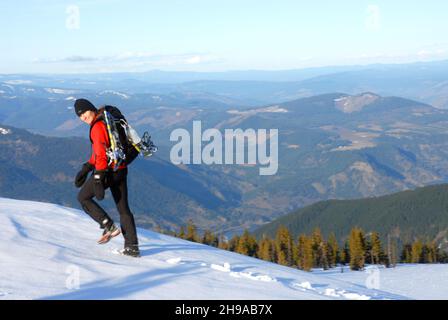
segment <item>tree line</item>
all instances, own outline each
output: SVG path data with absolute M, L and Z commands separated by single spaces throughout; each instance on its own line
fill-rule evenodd
M 209 230 L 205 230 L 201 236 L 191 220 L 185 227 L 181 226 L 180 231 L 170 234 L 179 238 L 212 246 L 286 266 L 293 267 L 306 271 L 310 271 L 314 268 L 321 268 L 325 270 L 341 265 L 349 265 L 351 270 L 363 270 L 366 264 L 383 265 L 387 267 L 393 267 L 398 263 L 448 263 L 448 254 L 440 249 L 434 241 L 425 241 L 418 239 L 411 243 L 405 243 L 400 246 L 400 254 L 397 238 L 387 237 L 386 243 L 382 243 L 379 232 L 370 232 L 366 234 L 360 227 L 353 227 L 344 244 L 340 245 L 334 233 L 331 233 L 326 240 L 318 227 L 310 235 L 303 234 L 294 239 L 287 227 L 279 226 L 274 239 L 265 235 L 259 240 L 246 229 L 242 235 L 234 235 L 231 239 L 227 239 L 222 235 L 216 235 Z

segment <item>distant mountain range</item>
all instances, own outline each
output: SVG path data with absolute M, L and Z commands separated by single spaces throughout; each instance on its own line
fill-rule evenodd
M 369 91 L 385 96 L 399 96 L 424 102 L 440 108 L 448 108 L 448 60 L 423 62 L 404 64 L 380 64 L 352 66 L 334 66 L 293 70 L 268 71 L 256 70 L 217 72 L 169 72 L 156 70 L 147 72 L 135 73 L 85 74 L 59 75 L 0 75 L 0 106 L 2 97 L 10 98 L 18 95 L 8 91 L 21 85 L 30 95 L 35 87 L 57 89 L 53 92 L 60 96 L 65 89 L 79 95 L 89 92 L 115 91 L 130 97 L 135 94 L 168 95 L 174 93 L 181 94 L 185 97 L 199 95 L 199 101 L 201 96 L 208 95 L 209 101 L 220 100 L 237 107 L 242 106 L 254 106 L 280 102 L 332 92 L 343 92 L 354 95 Z
M 0 195 L 25 199 L 42 200 L 76 206 L 75 191 L 71 181 L 78 167 L 88 156 L 87 126 L 78 120 L 72 109 L 75 98 L 86 97 L 97 105 L 110 104 L 119 106 L 131 124 L 141 133 L 147 129 L 160 149 L 153 159 L 137 162 L 131 171 L 131 196 L 141 220 L 147 225 L 159 224 L 167 228 L 176 227 L 193 216 L 200 228 L 210 227 L 217 231 L 238 232 L 245 228 L 253 229 L 291 211 L 322 200 L 333 199 L 349 199 L 382 195 L 448 181 L 448 111 L 444 110 L 448 77 L 448 61 L 426 63 L 336 67 L 278 71 L 250 71 L 215 73 L 161 72 L 78 75 L 0 75 L 0 122 L 4 128 L 11 128 L 13 134 L 0 136 L 0 158 L 6 163 L 0 170 Z M 279 170 L 275 176 L 260 176 L 258 166 L 238 165 L 172 165 L 169 155 L 173 143 L 169 138 L 173 129 L 184 128 L 191 132 L 193 120 L 201 120 L 203 128 L 232 129 L 279 129 Z
M 248 108 L 226 108 L 192 109 L 179 107 L 176 113 L 155 106 L 147 109 L 136 106 L 122 108 L 131 123 L 141 130 L 150 127 L 160 151 L 149 161 L 138 160 L 131 170 L 131 199 L 142 221 L 148 226 L 159 224 L 166 228 L 176 228 L 192 217 L 200 228 L 208 228 L 229 233 L 238 232 L 245 228 L 253 229 L 291 211 L 321 200 L 334 199 L 349 199 L 381 195 L 433 184 L 448 182 L 448 112 L 423 103 L 397 97 L 383 97 L 370 91 L 357 95 L 334 93 L 315 96 L 277 104 Z M 55 202 L 68 205 L 77 205 L 72 179 L 82 162 L 87 160 L 89 142 L 85 139 L 71 137 L 53 138 L 36 135 L 12 128 L 13 134 L 0 136 L 0 157 L 6 163 L 0 176 L 0 196 Z M 185 128 L 191 131 L 193 120 L 201 120 L 203 129 L 210 128 L 224 129 L 277 128 L 279 133 L 279 169 L 277 175 L 260 177 L 258 165 L 173 165 L 168 156 L 173 143 L 168 138 L 174 128 Z M 36 125 L 49 125 L 56 111 L 46 113 L 43 108 L 41 117 L 33 121 L 31 116 L 40 105 L 22 106 L 17 117 Z M 144 113 L 158 118 L 155 128 L 146 123 Z M 82 125 L 77 128 L 79 135 L 87 136 L 88 128 Z M 73 123 L 81 123 L 75 116 L 72 110 L 68 110 Z M 14 114 L 14 108 L 1 109 L 8 114 Z M 154 110 L 166 110 L 158 115 Z

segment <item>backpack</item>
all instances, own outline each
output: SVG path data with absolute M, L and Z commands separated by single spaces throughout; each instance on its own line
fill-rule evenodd
M 113 163 L 114 172 L 118 169 L 120 165 L 124 163 L 127 165 L 131 164 L 137 157 L 140 153 L 147 158 L 157 151 L 157 147 L 152 142 L 148 132 L 145 132 L 143 138 L 140 138 L 136 131 L 131 127 L 119 109 L 113 106 L 105 105 L 99 109 L 98 121 L 104 121 L 109 136 L 110 146 L 106 151 L 109 166 Z

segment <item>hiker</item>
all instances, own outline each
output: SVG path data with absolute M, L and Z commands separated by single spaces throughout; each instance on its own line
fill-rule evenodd
M 128 170 L 125 162 L 121 163 L 115 171 L 112 164 L 108 165 L 108 157 L 106 151 L 110 146 L 110 141 L 102 109 L 98 110 L 91 102 L 85 99 L 79 99 L 75 101 L 74 108 L 77 115 L 82 121 L 90 125 L 90 140 L 92 144 L 92 153 L 89 161 L 83 164 L 82 168 L 75 177 L 75 184 L 78 188 L 82 187 L 78 195 L 78 200 L 85 212 L 97 222 L 104 231 L 101 237 L 98 241 L 98 244 L 105 244 L 112 238 L 118 236 L 121 232 L 125 238 L 124 249 L 120 253 L 134 257 L 140 257 L 135 221 L 134 217 L 130 210 L 128 202 L 127 177 Z M 96 197 L 99 201 L 104 198 L 105 192 L 109 187 L 120 216 L 121 230 L 117 228 L 110 216 L 103 210 L 93 198 Z M 87 179 L 88 174 L 93 170 L 93 174 Z

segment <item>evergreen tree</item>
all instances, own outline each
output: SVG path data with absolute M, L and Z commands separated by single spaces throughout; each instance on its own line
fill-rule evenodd
M 314 266 L 316 267 L 320 267 L 326 269 L 328 268 L 327 253 L 327 248 L 324 242 L 321 232 L 319 228 L 316 228 L 313 233 L 312 236 L 312 244 L 313 250 Z
M 255 256 L 257 249 L 258 244 L 254 236 L 251 235 L 247 229 L 246 229 L 241 237 L 240 237 L 235 251 L 238 253 L 250 256 Z
M 444 251 L 442 251 L 439 249 L 438 248 L 439 252 L 438 262 L 443 263 L 448 263 L 448 252 Z
M 277 263 L 287 266 L 293 266 L 293 241 L 290 234 L 289 230 L 284 226 L 280 226 L 277 231 L 275 243 L 277 258 Z
M 209 230 L 205 230 L 205 231 L 202 238 L 202 243 L 210 246 L 218 247 L 219 241 L 217 237 Z
M 414 241 L 413 245 L 412 243 L 411 255 L 412 259 L 412 263 L 422 263 L 423 261 L 423 244 L 421 240 L 418 239 Z
M 350 268 L 353 270 L 363 270 L 365 263 L 365 241 L 364 237 L 363 232 L 360 228 L 356 227 L 351 230 L 349 239 L 350 259 Z
M 370 245 L 371 255 L 371 263 L 374 264 L 380 264 L 382 259 L 383 253 L 380 237 L 378 233 L 376 232 L 372 232 L 371 237 Z
M 197 229 L 192 220 L 189 220 L 187 226 L 187 231 L 185 239 L 189 241 L 198 242 L 199 242 L 199 238 L 197 234 Z
M 350 260 L 350 254 L 349 243 L 348 239 L 347 239 L 344 244 L 344 246 L 340 251 L 340 263 L 344 265 L 349 264 Z
M 229 250 L 229 246 L 228 242 L 223 234 L 222 233 L 219 237 L 218 246 L 219 249 L 225 250 Z
M 305 235 L 300 235 L 297 242 L 295 257 L 296 265 L 301 269 L 305 271 L 311 271 L 314 262 L 313 255 L 313 244 L 312 239 L 309 238 Z
M 275 262 L 275 257 L 274 244 L 272 240 L 265 235 L 263 235 L 263 236 L 259 243 L 257 253 L 257 257 L 263 260 L 271 262 Z
M 436 241 L 430 241 L 425 244 L 423 248 L 423 261 L 426 263 L 434 263 L 438 262 L 439 251 L 435 242 Z
M 401 261 L 404 263 L 412 263 L 412 244 L 405 244 L 403 247 L 401 257 Z
M 331 267 L 336 266 L 339 262 L 340 259 L 339 254 L 339 249 L 338 242 L 334 233 L 329 234 L 328 245 L 328 257 L 329 267 Z
M 325 270 L 329 269 L 330 268 L 330 264 L 328 259 L 330 255 L 329 250 L 328 243 L 324 240 L 321 244 L 321 254 L 322 258 L 321 263 L 321 267 Z
M 230 240 L 228 244 L 228 250 L 235 252 L 237 248 L 239 242 L 239 238 L 241 238 L 237 235 L 234 235 Z
M 185 239 L 186 237 L 185 230 L 184 226 L 181 226 L 179 233 L 177 236 L 182 239 Z

